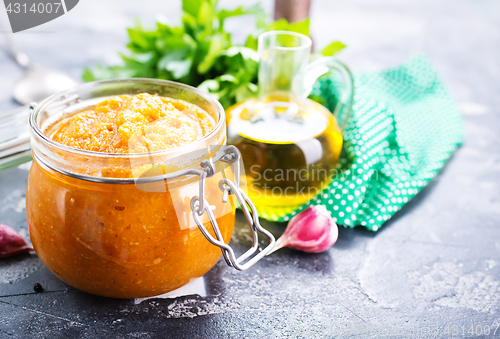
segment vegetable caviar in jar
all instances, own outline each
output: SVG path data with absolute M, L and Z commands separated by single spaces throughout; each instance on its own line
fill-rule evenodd
M 219 121 L 225 116 L 208 102 L 205 109 L 183 100 L 142 93 L 132 95 L 120 95 L 107 98 L 70 114 L 64 113 L 45 127 L 43 133 L 34 132 L 33 145 L 34 161 L 29 175 L 27 191 L 27 214 L 31 240 L 39 257 L 54 274 L 73 287 L 92 294 L 118 298 L 133 298 L 157 295 L 173 290 L 204 274 L 214 266 L 221 256 L 221 250 L 208 242 L 192 219 L 189 202 L 199 189 L 199 177 L 185 177 L 157 181 L 144 186 L 134 184 L 134 178 L 150 175 L 160 175 L 200 164 L 196 150 L 208 144 L 223 145 L 225 141 L 225 125 Z M 229 242 L 234 226 L 234 203 L 222 204 L 222 193 L 217 185 L 225 169 L 219 168 L 220 175 L 207 179 L 206 198 L 217 210 L 216 219 L 225 242 Z M 203 222 L 213 235 L 210 223 L 204 217 Z M 43 108 L 37 108 L 38 114 L 43 114 Z M 190 91 L 179 84 L 181 91 Z

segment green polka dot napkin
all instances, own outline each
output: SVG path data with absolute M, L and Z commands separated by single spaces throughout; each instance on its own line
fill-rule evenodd
M 462 119 L 451 96 L 436 72 L 424 56 L 420 55 L 399 67 L 376 73 L 363 73 L 355 75 L 355 97 L 352 116 L 344 134 L 344 145 L 341 157 L 337 166 L 341 175 L 336 176 L 330 185 L 314 198 L 294 211 L 284 210 L 281 215 L 267 213 L 263 208 L 259 210 L 260 217 L 275 221 L 287 221 L 311 204 L 325 205 L 339 225 L 350 227 L 362 225 L 371 230 L 376 231 L 422 189 L 441 169 L 463 140 L 464 134 Z M 313 95 L 319 95 L 324 101 L 325 106 L 332 111 L 336 103 L 335 78 L 327 78 L 320 81 L 314 90 Z

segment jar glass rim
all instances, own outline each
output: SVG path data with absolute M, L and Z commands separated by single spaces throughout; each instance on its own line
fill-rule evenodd
M 80 155 L 96 157 L 135 158 L 140 158 L 146 156 L 163 156 L 181 152 L 203 144 L 218 134 L 225 124 L 225 112 L 219 101 L 215 99 L 209 94 L 192 86 L 168 80 L 144 78 L 123 78 L 121 79 L 115 79 L 95 81 L 77 85 L 61 92 L 52 95 L 45 99 L 30 112 L 29 120 L 31 131 L 45 142 L 58 149 Z M 194 93 L 214 106 L 216 113 L 218 114 L 216 124 L 212 130 L 208 134 L 193 142 L 170 149 L 157 151 L 136 153 L 108 153 L 78 149 L 55 141 L 48 137 L 41 129 L 37 122 L 38 115 L 50 104 L 54 102 L 57 98 L 61 98 L 75 91 L 88 90 L 98 86 L 104 86 L 107 84 L 117 84 L 119 83 L 130 83 L 160 85 L 177 88 Z

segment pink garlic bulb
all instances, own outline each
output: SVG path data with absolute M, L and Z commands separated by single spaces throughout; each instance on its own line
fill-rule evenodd
M 35 250 L 29 246 L 17 231 L 10 227 L 6 225 L 0 224 L 0 258 L 5 258 L 16 255 L 29 252 Z
M 310 253 L 319 253 L 328 250 L 336 241 L 338 237 L 338 228 L 336 224 L 333 220 L 330 214 L 323 205 L 314 206 L 312 205 L 299 214 L 293 217 L 289 222 L 285 231 L 277 241 L 275 247 L 271 253 L 283 247 L 288 247 L 297 250 Z

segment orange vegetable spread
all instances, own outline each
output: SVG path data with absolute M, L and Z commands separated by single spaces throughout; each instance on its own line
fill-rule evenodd
M 182 178 L 158 182 L 154 191 L 145 190 L 136 185 L 92 182 L 64 175 L 38 163 L 35 158 L 28 181 L 27 195 L 27 214 L 31 240 L 39 257 L 54 274 L 73 287 L 97 295 L 119 298 L 132 298 L 158 295 L 175 289 L 204 274 L 214 266 L 221 256 L 221 250 L 208 242 L 192 220 L 189 201 L 198 191 L 198 178 Z M 170 149 L 198 140 L 214 129 L 215 120 L 199 107 L 182 101 L 145 94 L 133 96 L 120 96 L 109 99 L 91 108 L 62 119 L 51 126 L 46 133 L 53 140 L 74 148 L 106 153 L 132 153 Z M 222 204 L 222 191 L 216 186 L 223 174 L 207 179 L 206 198 L 216 209 L 216 219 L 225 242 L 229 243 L 234 225 L 234 203 Z M 211 234 L 215 235 L 205 214 L 202 221 Z
M 125 95 L 113 97 L 98 104 L 91 109 L 82 112 L 53 126 L 47 134 L 55 141 L 78 149 L 109 153 L 137 153 L 170 149 L 198 140 L 209 133 L 215 125 L 214 119 L 208 114 L 195 105 L 182 101 L 143 93 L 132 96 Z

